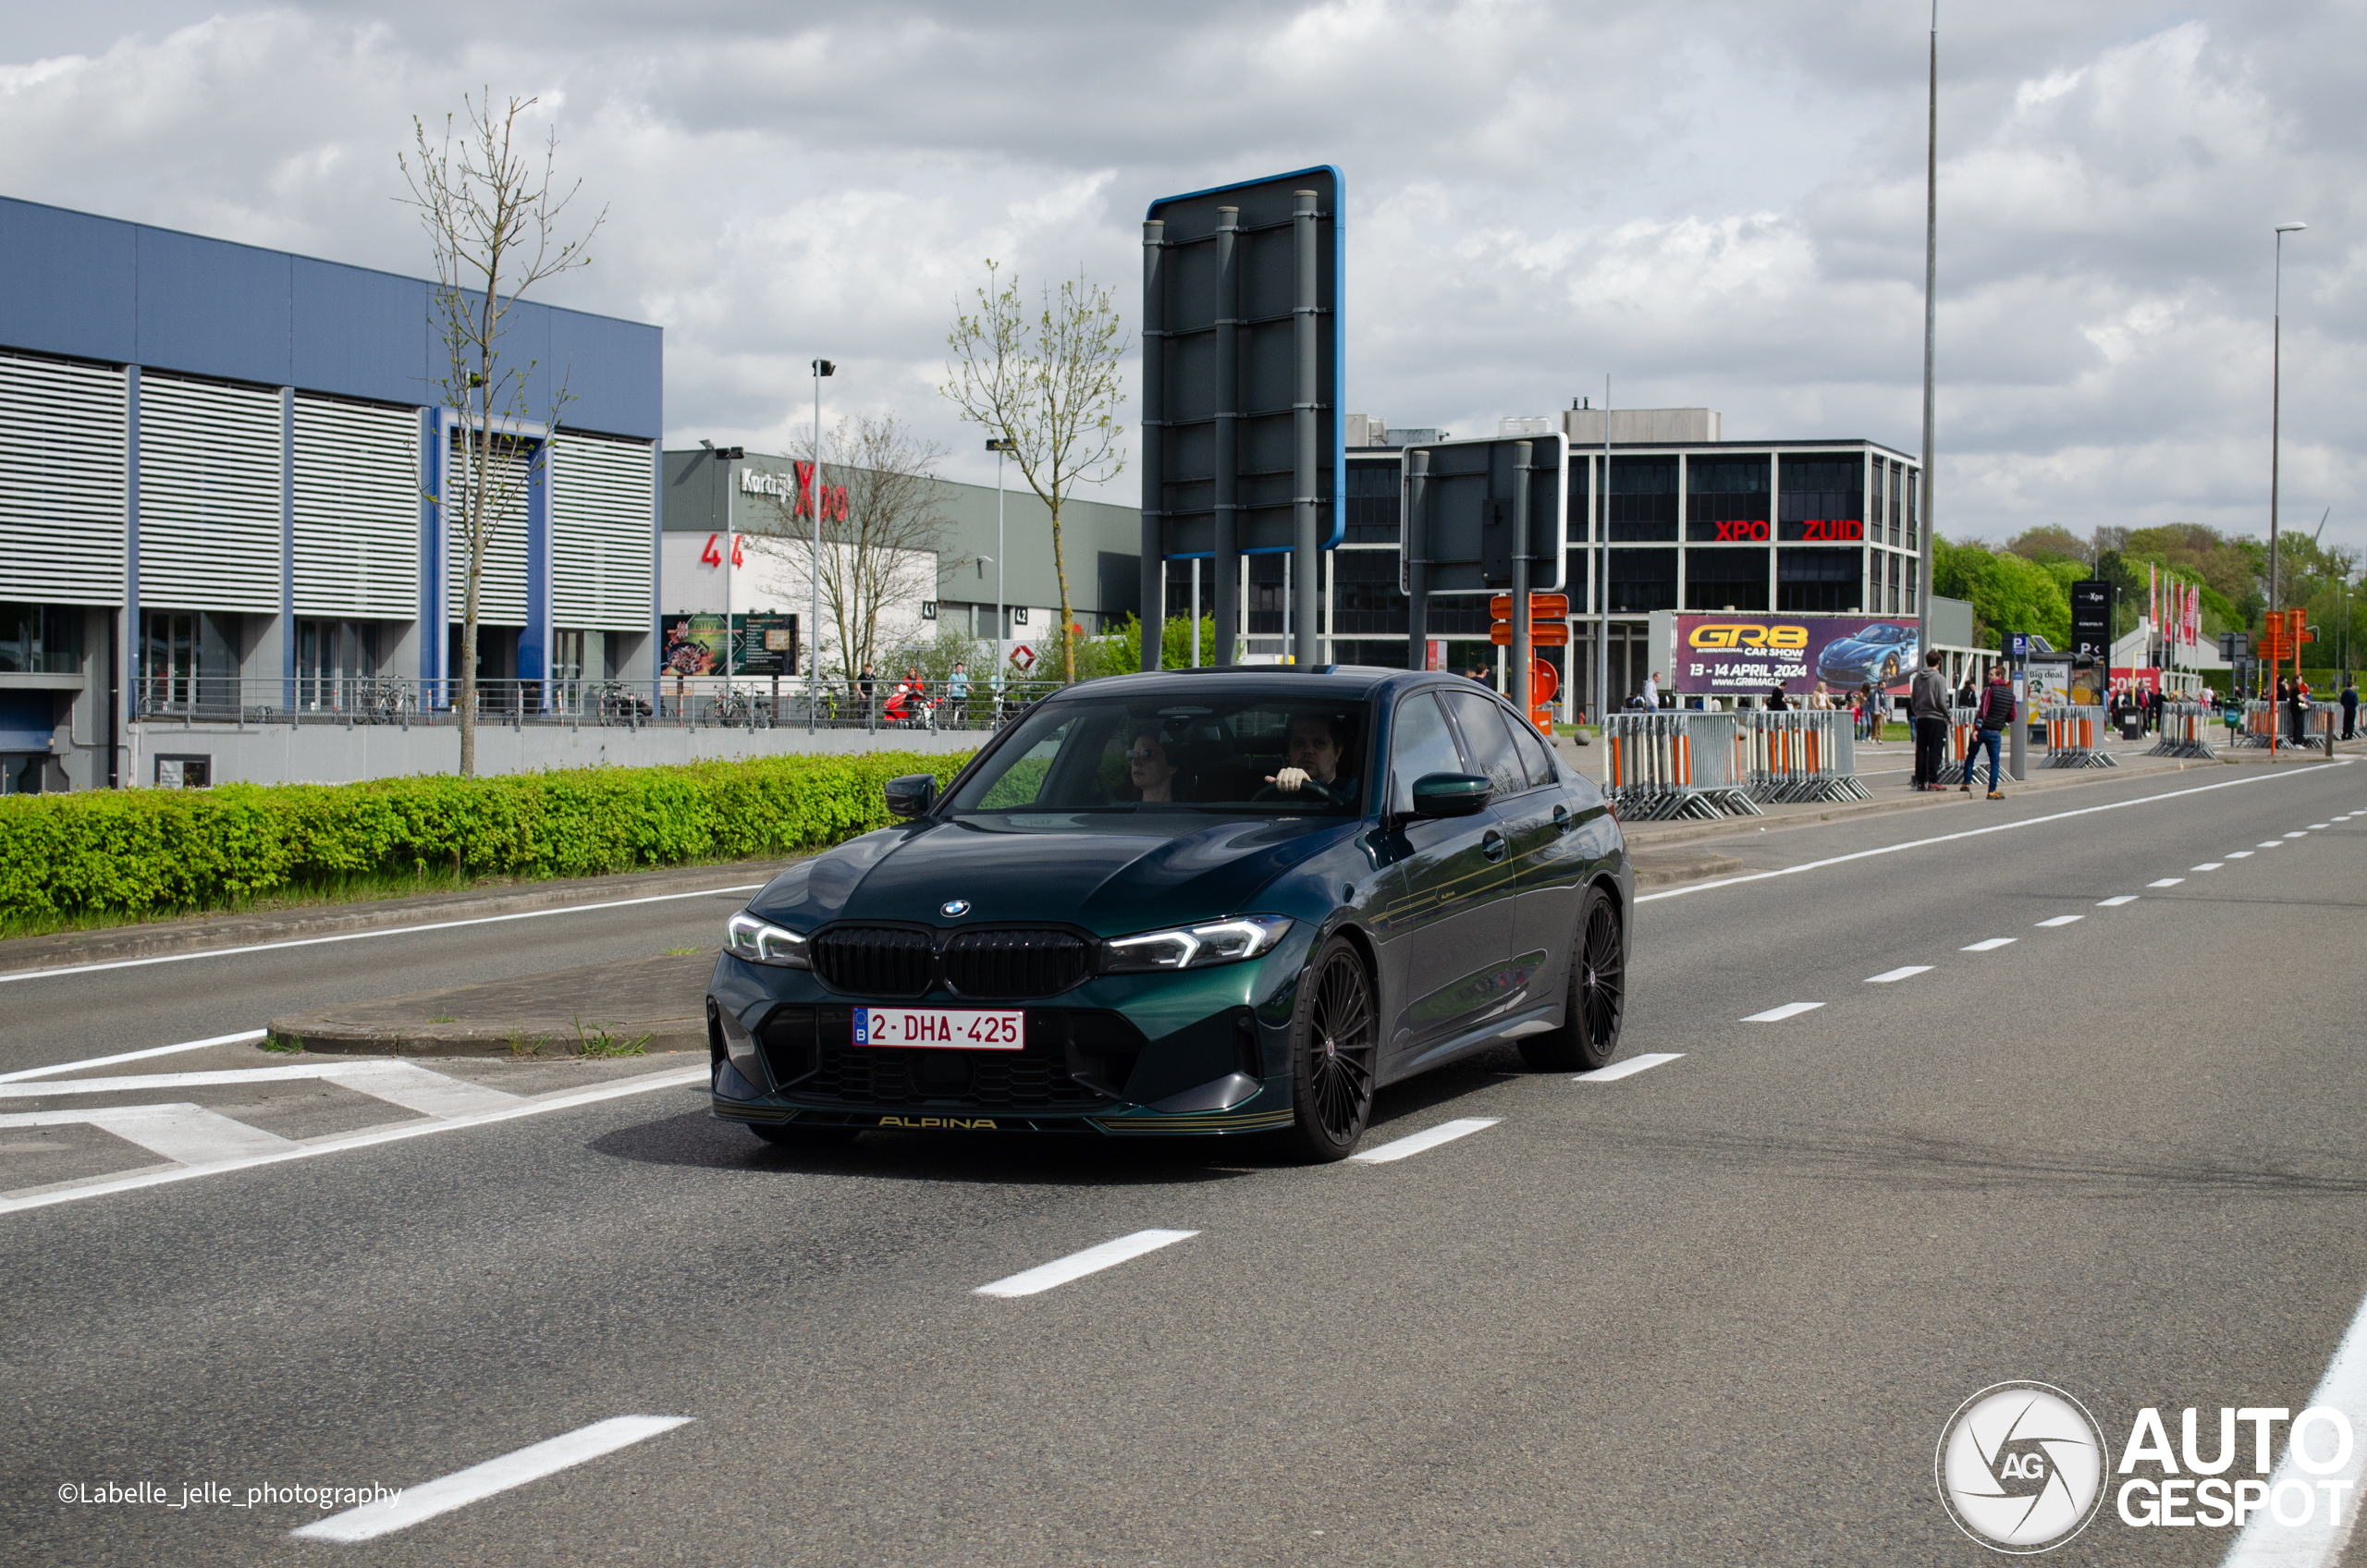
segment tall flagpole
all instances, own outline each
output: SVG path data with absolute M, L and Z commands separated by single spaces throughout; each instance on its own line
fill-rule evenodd
M 1927 228 L 1920 497 L 1918 612 L 1918 650 L 1928 652 L 1931 646 L 1931 602 L 1934 549 L 1933 466 L 1934 453 L 1934 353 L 1935 344 L 1937 0 L 1932 2 L 1927 141 Z

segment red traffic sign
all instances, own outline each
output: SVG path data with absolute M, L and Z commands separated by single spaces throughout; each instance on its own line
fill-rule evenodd
M 1539 657 L 1531 661 L 1530 700 L 1540 707 L 1549 703 L 1558 692 L 1559 684 L 1558 672 L 1551 663 Z
M 1036 661 L 1036 655 L 1029 645 L 1023 643 L 1015 647 L 1009 656 L 1009 661 L 1023 673 L 1028 671 Z

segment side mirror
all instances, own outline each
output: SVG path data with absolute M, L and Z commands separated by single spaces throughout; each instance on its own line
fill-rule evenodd
M 926 814 L 932 808 L 939 783 L 934 776 L 924 774 L 901 777 L 890 780 L 885 786 L 886 803 L 891 814 L 901 818 L 914 818 Z
M 1453 773 L 1431 773 L 1416 779 L 1413 787 L 1414 816 L 1429 819 L 1458 817 L 1475 815 L 1487 807 L 1492 790 L 1491 780 L 1486 776 Z

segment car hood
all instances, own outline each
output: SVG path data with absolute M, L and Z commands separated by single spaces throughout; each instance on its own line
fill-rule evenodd
M 1276 876 L 1363 830 L 1364 823 L 1335 819 L 1215 823 L 1172 838 L 1072 817 L 1067 827 L 1012 827 L 963 819 L 923 822 L 868 834 L 777 876 L 748 906 L 759 916 L 804 930 L 841 918 L 913 922 L 935 925 L 1042 922 L 1074 925 L 1105 937 L 1249 911 L 1251 900 Z M 940 913 L 954 899 L 971 906 L 956 918 Z

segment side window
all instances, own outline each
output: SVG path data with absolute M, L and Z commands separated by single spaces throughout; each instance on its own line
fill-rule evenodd
M 1510 726 L 1527 770 L 1527 781 L 1531 787 L 1541 787 L 1555 782 L 1558 776 L 1552 758 L 1539 733 L 1533 725 L 1515 719 Z
M 1527 790 L 1527 771 L 1507 727 L 1505 717 L 1493 699 L 1476 692 L 1449 693 L 1448 699 L 1466 743 L 1471 753 L 1474 770 L 1490 776 L 1498 795 L 1512 795 Z
M 1413 808 L 1412 789 L 1415 779 L 1430 773 L 1463 773 L 1466 767 L 1434 695 L 1419 692 L 1400 703 L 1394 717 L 1391 766 L 1394 780 L 1392 811 L 1408 814 Z
M 1078 726 L 1073 718 L 1058 726 L 1009 766 L 1000 777 L 989 787 L 977 809 L 989 811 L 1012 810 L 1034 804 L 1039 798 L 1061 749 Z

